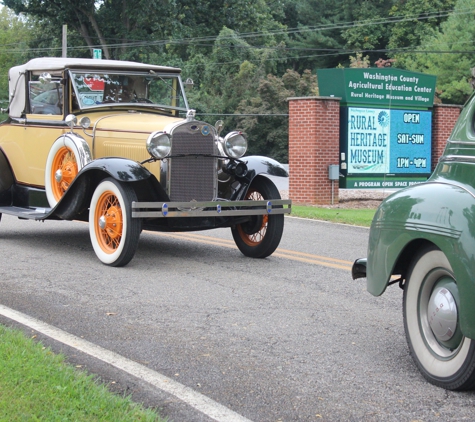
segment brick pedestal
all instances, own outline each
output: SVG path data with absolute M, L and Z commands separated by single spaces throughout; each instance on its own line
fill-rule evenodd
M 439 159 L 443 153 L 446 143 L 458 117 L 459 117 L 462 107 L 463 106 L 455 105 L 435 104 L 433 108 L 432 125 L 432 165 L 431 172 L 435 169 Z
M 303 98 L 289 98 L 289 196 L 295 204 L 329 204 L 338 202 L 338 180 L 334 181 L 332 191 L 332 183 L 329 179 L 328 169 L 331 164 L 339 164 L 340 112 L 340 99 L 333 97 L 305 97 Z

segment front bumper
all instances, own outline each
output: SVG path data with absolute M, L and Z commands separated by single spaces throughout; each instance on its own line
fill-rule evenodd
M 361 258 L 356 260 L 353 264 L 352 269 L 352 276 L 353 280 L 354 280 L 358 278 L 365 278 L 366 276 L 367 264 L 367 258 Z
M 176 217 L 209 217 L 238 216 L 264 215 L 279 214 L 290 214 L 291 210 L 291 200 L 279 200 L 271 200 L 253 201 L 249 200 L 239 201 L 220 201 L 198 202 L 132 202 L 132 218 L 153 218 Z

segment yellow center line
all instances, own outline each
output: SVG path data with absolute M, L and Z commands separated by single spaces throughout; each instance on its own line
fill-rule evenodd
M 336 263 L 331 261 L 341 261 L 341 260 L 323 257 L 319 257 L 316 255 L 312 258 L 307 258 L 303 256 L 292 256 L 285 254 L 280 253 L 281 249 L 277 249 L 273 254 L 273 256 L 276 256 L 291 260 L 303 262 L 311 264 L 323 266 L 340 269 L 344 270 L 351 271 L 351 265 L 353 264 L 348 261 L 348 265 L 344 265 Z M 325 259 L 327 262 L 320 260 L 319 258 Z M 301 254 L 303 255 L 312 256 L 311 254 Z
M 352 262 L 335 258 L 321 256 L 308 253 L 295 251 L 284 249 L 277 249 L 273 254 L 273 256 L 311 264 L 351 271 Z M 204 244 L 217 245 L 235 249 L 237 248 L 233 240 L 217 238 L 193 233 L 181 233 L 177 234 L 173 233 L 155 232 L 147 232 L 157 235 L 182 240 L 192 241 Z

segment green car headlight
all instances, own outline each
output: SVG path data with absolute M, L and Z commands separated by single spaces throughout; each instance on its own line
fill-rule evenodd
M 170 153 L 171 149 L 171 141 L 170 136 L 166 133 L 162 131 L 153 132 L 148 138 L 146 144 L 147 150 L 151 156 L 155 158 L 160 159 L 167 157 Z
M 231 132 L 223 139 L 222 144 L 225 152 L 228 156 L 232 158 L 237 159 L 241 157 L 246 153 L 247 149 L 247 140 L 240 130 Z

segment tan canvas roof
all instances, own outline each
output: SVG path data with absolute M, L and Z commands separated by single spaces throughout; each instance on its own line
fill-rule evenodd
M 50 72 L 61 71 L 65 69 L 97 69 L 120 70 L 134 70 L 138 71 L 151 70 L 155 72 L 180 73 L 181 69 L 177 68 L 139 63 L 128 61 L 89 59 L 77 58 L 67 58 L 45 57 L 33 59 L 23 65 L 12 67 L 9 71 L 9 98 L 10 102 L 9 109 L 9 113 L 10 117 L 21 117 L 25 107 L 26 90 L 25 81 L 25 75 L 27 71 L 37 72 Z

